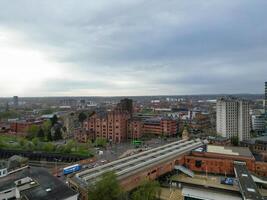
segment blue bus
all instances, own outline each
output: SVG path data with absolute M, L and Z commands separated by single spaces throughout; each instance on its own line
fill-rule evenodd
M 81 170 L 81 165 L 80 164 L 77 164 L 63 168 L 63 174 L 66 175 L 70 174 L 74 172 L 76 172 L 80 170 Z

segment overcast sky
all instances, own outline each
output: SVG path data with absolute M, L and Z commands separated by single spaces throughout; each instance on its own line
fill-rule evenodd
M 131 0 L 4 0 L 0 0 L 0 74 L 0 96 L 74 96 L 153 95 L 207 94 L 220 93 L 263 93 L 264 81 L 267 81 L 267 0 Z

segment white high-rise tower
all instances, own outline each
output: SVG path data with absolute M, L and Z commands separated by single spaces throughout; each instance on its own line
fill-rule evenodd
M 250 138 L 250 123 L 249 106 L 249 101 L 229 97 L 227 98 L 222 98 L 217 100 L 216 111 L 217 109 L 217 133 L 222 136 L 227 138 L 238 137 L 238 141 L 246 140 Z

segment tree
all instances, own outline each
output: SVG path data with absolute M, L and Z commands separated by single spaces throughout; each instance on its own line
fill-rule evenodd
M 82 124 L 85 120 L 87 117 L 87 116 L 84 112 L 80 112 L 82 113 L 79 113 L 78 118 L 79 122 Z
M 62 139 L 62 135 L 61 128 L 60 127 L 56 127 L 55 130 L 54 140 L 58 140 Z
M 35 137 L 35 138 L 32 139 L 32 143 L 33 143 L 35 147 L 37 147 L 39 143 L 39 139 Z
M 232 138 L 231 136 L 231 144 L 235 146 L 238 146 L 239 144 L 238 137 L 237 136 L 233 136 Z
M 160 184 L 156 181 L 145 181 L 141 186 L 137 188 L 137 190 L 133 192 L 132 197 L 133 200 L 157 200 L 160 195 Z
M 100 181 L 97 182 L 95 186 L 91 189 L 89 191 L 88 199 L 93 200 L 119 200 L 123 198 L 123 192 L 120 186 L 116 176 L 114 172 L 108 172 L 104 174 L 103 175 Z
M 45 144 L 43 148 L 44 148 L 44 151 L 51 152 L 55 149 L 55 146 L 51 143 L 49 142 Z
M 28 142 L 26 146 L 27 150 L 28 150 L 32 151 L 34 148 L 34 146 L 32 142 Z
M 53 127 L 58 121 L 58 119 L 57 115 L 52 115 L 54 116 L 50 119 L 51 121 Z
M 28 139 L 32 139 L 37 136 L 37 134 L 39 130 L 39 126 L 35 125 L 31 125 L 27 130 L 27 137 Z
M 75 144 L 74 140 L 69 140 L 65 146 L 65 153 L 70 153 L 75 146 Z
M 50 130 L 47 134 L 47 141 L 52 141 L 53 140 L 52 135 Z
M 41 128 L 40 128 L 37 134 L 37 137 L 43 139 L 45 136 L 44 130 Z
M 5 145 L 3 141 L 1 139 L 0 141 L 0 149 L 4 147 Z
M 51 131 L 52 124 L 51 120 L 48 120 L 44 122 L 42 126 L 43 131 L 44 129 L 45 134 L 46 134 Z
M 89 139 L 88 138 L 87 144 L 88 148 L 92 148 L 92 141 Z
M 26 141 L 24 138 L 21 138 L 19 141 L 19 143 L 20 147 L 24 147 L 27 142 Z
M 100 147 L 106 147 L 107 142 L 106 139 L 101 138 L 97 138 L 95 141 L 95 146 Z

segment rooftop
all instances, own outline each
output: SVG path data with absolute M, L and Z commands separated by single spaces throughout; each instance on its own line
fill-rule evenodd
M 253 157 L 253 156 L 249 148 L 243 147 L 221 146 L 212 145 L 208 145 L 207 148 L 207 152 L 212 153 L 222 154 L 236 156 Z
M 242 142 L 252 144 L 259 143 L 266 143 L 267 145 L 267 136 L 262 136 L 260 137 L 252 138 L 249 140 L 244 141 Z
M 62 182 L 53 176 L 44 169 L 30 167 L 32 168 L 26 168 L 15 173 L 9 175 L 0 179 L 0 190 L 4 190 L 9 188 L 12 186 L 14 186 L 14 182 L 20 179 L 27 177 L 29 177 L 38 184 L 26 190 L 22 190 L 21 192 L 21 196 L 29 200 L 44 200 L 57 199 L 57 200 L 69 198 L 76 195 L 76 192 L 69 188 Z M 51 189 L 48 192 L 47 189 Z

